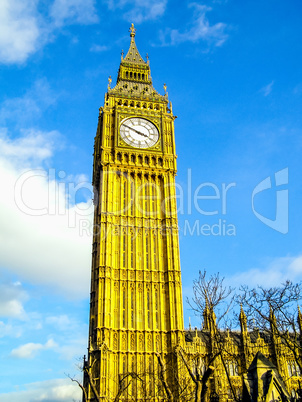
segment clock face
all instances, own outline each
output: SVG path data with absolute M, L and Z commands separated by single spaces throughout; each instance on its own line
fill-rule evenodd
M 123 120 L 121 124 L 120 129 L 120 134 L 122 139 L 129 145 L 139 148 L 149 148 L 155 145 L 159 138 L 159 134 L 158 130 L 154 124 L 147 120 L 142 118 L 137 117 L 134 117 Z

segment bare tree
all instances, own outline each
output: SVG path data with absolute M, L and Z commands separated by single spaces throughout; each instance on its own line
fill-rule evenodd
M 65 375 L 73 382 L 76 382 L 81 389 L 83 393 L 83 402 L 87 402 L 88 400 L 86 391 L 84 387 L 80 381 L 79 381 L 74 377 L 72 377 L 68 374 Z
M 288 280 L 285 283 L 278 287 L 267 288 L 260 286 L 250 289 L 246 286 L 241 286 L 238 301 L 243 307 L 247 318 L 247 328 L 254 329 L 256 325 L 260 331 L 269 335 L 271 339 L 277 338 L 281 339 L 283 344 L 290 350 L 297 365 L 302 373 L 302 315 L 299 309 L 299 305 L 302 299 L 302 282 L 294 284 L 292 281 Z
M 208 386 L 207 384 L 209 379 L 215 368 L 212 366 L 208 367 L 204 374 L 202 374 L 201 366 L 202 362 L 200 357 L 198 357 L 198 363 L 195 374 L 189 365 L 187 357 L 181 347 L 177 347 L 176 351 L 181 357 L 186 368 L 189 374 L 195 385 L 195 402 L 200 402 L 204 401 L 204 400 Z
M 178 348 L 177 352 L 181 357 L 184 364 L 189 374 L 195 385 L 195 402 L 204 402 L 208 386 L 208 381 L 214 370 L 215 359 L 219 359 L 224 368 L 231 392 L 235 401 L 239 401 L 232 384 L 227 365 L 225 361 L 226 356 L 232 360 L 238 356 L 230 355 L 229 349 L 225 347 L 226 341 L 226 329 L 230 328 L 231 322 L 229 316 L 234 300 L 234 289 L 224 285 L 224 278 L 220 277 L 219 273 L 212 275 L 207 279 L 206 271 L 199 271 L 199 278 L 193 281 L 193 295 L 192 299 L 187 299 L 187 301 L 194 312 L 202 318 L 203 322 L 203 331 L 211 334 L 203 339 L 208 344 L 206 348 L 209 352 L 206 363 L 207 366 L 203 371 L 201 367 L 201 356 L 195 356 L 196 363 L 194 372 L 190 366 L 188 358 L 182 349 Z

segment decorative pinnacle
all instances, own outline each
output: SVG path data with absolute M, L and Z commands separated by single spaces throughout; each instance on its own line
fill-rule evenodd
M 134 25 L 132 22 L 130 29 L 129 28 L 130 36 L 131 37 L 135 37 L 136 29 L 135 30 Z
M 108 90 L 112 88 L 111 87 L 112 80 L 111 76 L 109 76 L 108 81 Z

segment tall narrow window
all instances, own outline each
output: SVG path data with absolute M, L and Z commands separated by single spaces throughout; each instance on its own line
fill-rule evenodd
M 154 235 L 153 240 L 153 257 L 154 269 L 157 269 L 157 239 L 156 235 Z
M 122 296 L 122 307 L 123 323 L 123 327 L 126 327 L 126 291 L 125 287 L 123 287 Z
M 155 301 L 155 322 L 156 328 L 158 328 L 159 322 L 158 304 L 158 292 L 159 291 L 155 290 L 154 299 L 155 297 L 154 303 Z
M 119 194 L 120 190 L 120 177 L 117 173 L 115 183 L 115 193 L 118 194 Z M 119 200 L 120 202 L 120 197 L 116 196 L 118 197 L 115 197 L 115 211 L 116 213 L 120 213 L 120 207 Z
M 123 373 L 126 373 L 127 372 L 126 357 L 127 356 L 123 356 Z
M 119 326 L 119 312 L 120 308 L 119 303 L 120 299 L 119 298 L 118 283 L 115 283 L 114 286 L 114 318 L 115 328 L 118 328 Z
M 142 289 L 143 288 L 139 287 L 138 292 L 138 307 L 137 305 L 138 311 L 138 326 L 140 330 L 142 328 L 143 318 L 143 308 L 144 310 L 143 303 L 143 294 Z
M 150 237 L 146 236 L 145 241 L 145 253 L 146 265 L 146 269 L 149 269 L 149 238 Z
M 127 238 L 126 234 L 123 234 L 122 239 L 122 257 L 123 267 L 126 267 L 126 256 L 127 252 L 126 254 L 127 249 L 126 244 Z
M 130 263 L 131 268 L 134 268 L 134 244 L 135 240 L 134 235 L 132 235 L 130 241 Z
M 132 288 L 131 290 L 131 296 L 130 305 L 131 321 L 131 327 L 134 328 L 134 292 Z
M 124 180 L 123 185 L 123 211 L 124 215 L 126 213 L 127 205 L 127 180 Z
M 148 209 L 149 195 L 149 188 L 147 183 L 144 188 L 145 190 L 145 201 L 144 214 L 147 215 L 148 213 L 149 207 Z
M 150 312 L 151 307 L 150 292 L 151 291 L 147 290 L 147 322 L 148 328 L 151 328 L 151 310 Z
M 153 217 L 155 217 L 156 213 L 156 187 L 154 183 L 152 186 L 152 209 Z
M 131 215 L 134 215 L 134 183 L 135 182 L 131 181 Z

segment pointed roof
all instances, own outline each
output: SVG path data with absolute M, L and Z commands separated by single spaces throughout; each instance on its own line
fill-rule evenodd
M 148 58 L 144 61 L 137 48 L 135 41 L 135 34 L 136 30 L 132 22 L 130 29 L 130 46 L 125 58 L 122 53 L 121 62 L 119 68 L 116 84 L 114 88 L 111 88 L 111 79 L 109 77 L 108 94 L 119 97 L 125 97 L 133 99 L 157 101 L 161 102 L 168 103 L 168 93 L 166 92 L 164 96 L 159 94 L 153 87 L 150 67 Z
M 137 64 L 147 64 L 143 59 L 140 54 L 138 50 L 136 45 L 135 40 L 136 28 L 135 30 L 134 25 L 133 22 L 129 30 L 130 32 L 130 38 L 131 38 L 129 50 L 124 58 L 122 58 L 122 61 L 127 62 L 129 62 Z
M 265 368 L 272 369 L 276 369 L 276 366 L 259 351 L 258 351 L 253 360 L 248 370 L 249 371 L 251 371 L 255 369 L 260 367 Z

